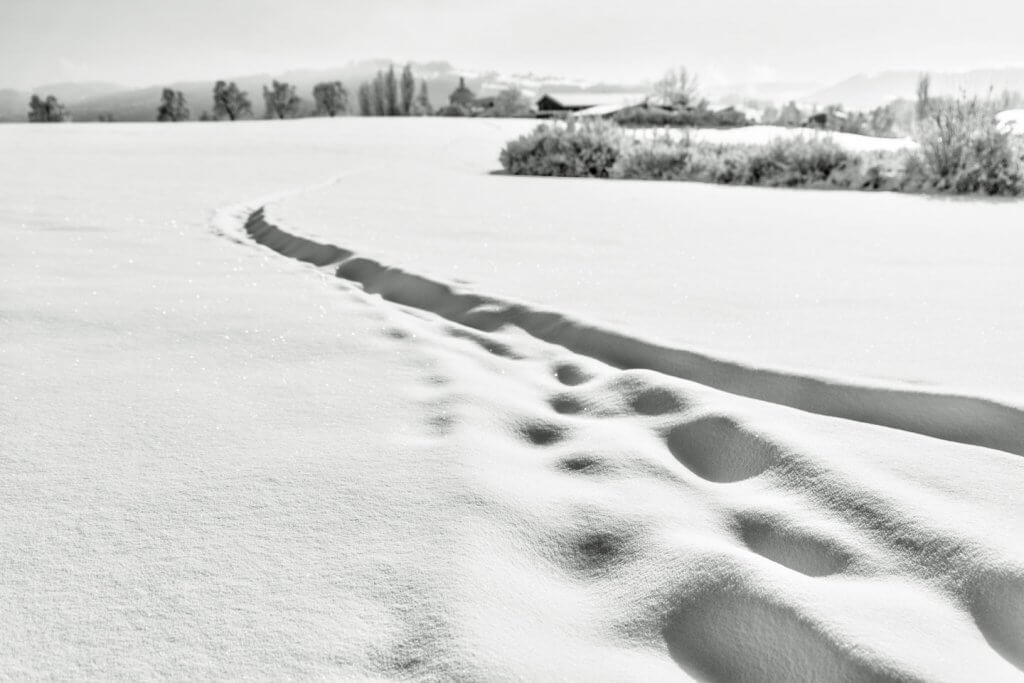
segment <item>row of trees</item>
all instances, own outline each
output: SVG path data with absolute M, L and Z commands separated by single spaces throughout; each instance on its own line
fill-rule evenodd
M 234 120 L 253 116 L 252 105 L 247 93 L 239 88 L 235 82 L 216 81 L 213 91 L 213 118 Z M 301 98 L 297 95 L 295 86 L 286 82 L 273 80 L 270 86 L 263 86 L 264 117 L 277 119 L 294 118 L 300 114 Z M 319 82 L 312 88 L 316 115 L 334 116 L 348 112 L 348 93 L 340 81 Z M 183 92 L 164 89 L 157 119 L 161 121 L 187 121 L 190 115 Z M 204 111 L 203 120 L 210 118 Z
M 398 77 L 393 66 L 386 71 L 379 71 L 373 81 L 361 83 L 357 92 L 359 112 L 364 115 L 427 115 L 432 113 L 426 81 L 420 80 L 418 93 L 410 65 L 406 65 Z M 239 88 L 235 82 L 216 81 L 213 91 L 213 118 L 234 120 L 253 116 L 252 105 L 247 93 Z M 286 82 L 274 80 L 269 86 L 263 86 L 264 117 L 270 119 L 294 118 L 300 115 L 302 99 L 296 92 L 295 86 Z M 349 93 L 339 80 L 316 83 L 312 91 L 315 115 L 337 116 L 351 112 Z M 157 110 L 157 121 L 183 121 L 189 119 L 190 113 L 183 92 L 165 88 L 162 94 L 161 103 Z M 211 118 L 204 111 L 203 120 Z
M 359 112 L 365 116 L 430 115 L 432 111 L 429 99 L 426 81 L 421 79 L 417 94 L 416 81 L 411 69 L 411 65 L 406 64 L 397 76 L 393 65 L 386 71 L 378 71 L 374 79 L 360 84 L 357 93 Z

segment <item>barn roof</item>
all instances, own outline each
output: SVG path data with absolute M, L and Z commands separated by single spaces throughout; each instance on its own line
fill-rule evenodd
M 542 93 L 541 98 L 546 96 L 567 107 L 589 107 L 611 105 L 636 104 L 642 101 L 647 96 L 643 93 L 616 93 L 582 92 L 560 93 Z
M 571 116 L 576 117 L 597 117 L 606 116 L 627 109 L 637 106 L 640 103 L 621 103 L 619 104 L 609 104 L 593 106 L 572 113 Z

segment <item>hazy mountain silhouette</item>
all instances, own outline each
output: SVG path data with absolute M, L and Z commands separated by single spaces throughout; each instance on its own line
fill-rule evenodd
M 829 87 L 812 92 L 804 99 L 822 104 L 840 103 L 851 109 L 869 109 L 899 98 L 912 99 L 915 95 L 916 84 L 921 72 L 920 71 L 889 71 L 873 75 L 857 75 Z M 931 92 L 935 95 L 957 95 L 962 91 L 970 95 L 985 95 L 991 87 L 998 94 L 1005 90 L 1024 92 L 1024 68 L 975 69 L 960 73 L 931 73 Z

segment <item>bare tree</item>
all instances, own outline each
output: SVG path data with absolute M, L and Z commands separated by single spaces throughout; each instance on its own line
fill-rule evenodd
M 282 119 L 295 117 L 298 113 L 298 107 L 301 100 L 296 94 L 294 85 L 284 82 L 273 80 L 270 88 L 263 86 L 263 95 L 265 103 L 265 118 L 277 118 Z
M 68 119 L 69 116 L 64 106 L 52 95 L 48 95 L 44 100 L 35 94 L 30 97 L 28 118 L 29 122 L 62 122 Z
M 176 91 L 165 88 L 162 93 L 161 103 L 157 110 L 157 121 L 184 121 L 190 119 L 190 113 L 184 95 L 181 91 Z
M 663 77 L 654 84 L 654 94 L 667 105 L 684 108 L 694 105 L 697 99 L 698 83 L 696 75 L 690 73 L 685 66 L 681 66 L 677 69 L 669 69 Z
M 348 93 L 340 81 L 317 83 L 312 90 L 315 103 L 315 113 L 319 115 L 327 115 L 332 117 L 337 114 L 348 112 Z
M 251 116 L 251 104 L 246 93 L 240 90 L 234 82 L 217 81 L 214 87 L 213 102 L 213 112 L 215 117 L 220 118 L 226 116 L 232 121 L 247 114 Z

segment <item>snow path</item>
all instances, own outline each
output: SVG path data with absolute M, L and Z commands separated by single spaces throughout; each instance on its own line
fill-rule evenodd
M 336 276 L 358 283 L 368 292 L 379 294 L 385 299 L 429 311 L 470 327 L 486 331 L 512 326 L 535 337 L 623 369 L 650 369 L 733 393 L 816 413 L 910 431 L 938 438 L 1003 450 L 1024 456 L 1024 408 L 983 397 L 954 394 L 883 383 L 819 377 L 750 366 L 690 350 L 644 340 L 625 332 L 602 328 L 553 311 L 477 293 L 455 284 L 426 278 L 359 255 L 350 250 L 285 232 L 266 218 L 267 207 L 280 197 L 273 196 L 229 209 L 230 234 L 248 234 L 253 240 L 286 256 L 332 270 Z M 337 178 L 307 189 L 311 191 L 341 180 Z M 285 194 L 292 196 L 303 192 L 296 190 Z

